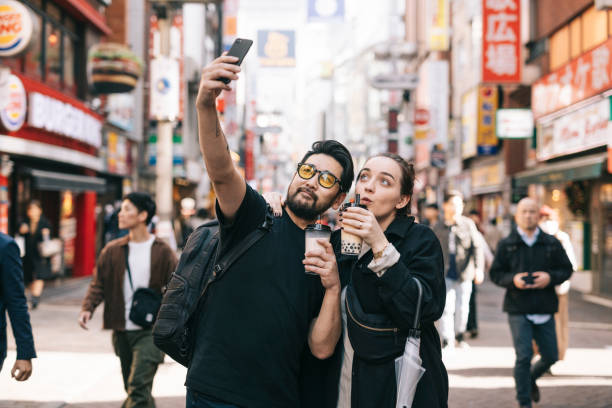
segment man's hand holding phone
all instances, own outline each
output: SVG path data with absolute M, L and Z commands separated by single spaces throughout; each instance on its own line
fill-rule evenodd
M 223 90 L 231 90 L 230 86 L 222 81 L 221 78 L 228 78 L 232 80 L 236 80 L 241 69 L 238 65 L 234 65 L 239 61 L 239 57 L 230 56 L 224 54 L 213 61 L 202 70 L 200 85 L 196 103 L 197 109 L 215 108 L 216 99 Z
M 253 41 L 248 39 L 237 38 L 232 45 L 228 52 L 225 53 L 203 69 L 196 105 L 198 109 L 205 109 L 215 108 L 215 102 L 217 98 L 222 90 L 231 90 L 228 84 L 232 80 L 237 80 L 240 70 L 240 65 L 252 45 Z

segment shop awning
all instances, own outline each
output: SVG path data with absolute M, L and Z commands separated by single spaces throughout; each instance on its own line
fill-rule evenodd
M 518 187 L 524 187 L 530 184 L 546 184 L 592 179 L 600 177 L 605 170 L 604 164 L 607 158 L 607 153 L 603 153 L 554 163 L 541 165 L 536 168 L 515 174 L 515 185 Z
M 32 176 L 34 183 L 34 187 L 40 190 L 62 191 L 67 190 L 74 192 L 92 191 L 98 193 L 104 193 L 106 190 L 106 181 L 101 178 L 63 173 L 31 169 L 27 172 Z

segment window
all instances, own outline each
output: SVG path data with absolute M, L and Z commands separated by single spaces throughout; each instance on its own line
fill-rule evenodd
M 43 75 L 43 58 L 41 42 L 42 33 L 39 32 L 39 34 L 32 38 L 32 42 L 24 57 L 24 72 L 28 75 L 38 79 L 41 79 Z M 33 16 L 37 21 L 37 27 L 43 27 L 43 19 L 37 14 L 33 14 Z
M 565 26 L 553 34 L 550 40 L 550 54 L 549 67 L 551 71 L 555 70 L 569 61 L 570 50 L 569 35 L 569 26 Z
M 46 40 L 46 71 L 45 80 L 51 85 L 57 86 L 61 85 L 62 64 L 61 53 L 61 44 L 62 32 L 52 24 L 47 23 L 45 32 Z
M 577 57 L 582 53 L 581 46 L 581 41 L 582 37 L 581 32 L 581 19 L 582 18 L 578 17 L 570 23 L 570 60 Z
M 7 59 L 6 63 L 16 71 L 21 72 L 30 77 L 44 82 L 51 86 L 71 93 L 76 97 L 78 95 L 77 82 L 75 75 L 77 62 L 76 56 L 81 45 L 80 40 L 76 33 L 77 29 L 75 21 L 60 8 L 49 0 L 22 0 L 32 11 L 32 16 L 36 21 L 36 25 L 39 29 L 30 46 L 24 55 L 16 59 Z M 86 84 L 81 85 L 85 88 Z
M 608 38 L 607 17 L 607 13 L 604 11 L 598 11 L 593 7 L 584 12 L 582 16 L 582 52 L 586 52 L 600 44 Z
M 76 91 L 76 86 L 74 73 L 75 71 L 75 52 L 74 41 L 70 35 L 64 34 L 63 37 L 63 45 L 64 49 L 63 54 L 64 55 L 63 62 L 63 78 L 64 86 L 74 94 Z

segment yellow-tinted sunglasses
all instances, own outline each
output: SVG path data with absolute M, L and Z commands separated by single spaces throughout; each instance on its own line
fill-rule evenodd
M 306 163 L 298 163 L 297 169 L 297 173 L 301 178 L 306 180 L 310 179 L 318 173 L 319 173 L 318 182 L 321 187 L 328 189 L 332 188 L 336 183 L 341 183 L 340 179 L 335 176 L 330 172 L 326 170 L 322 171 L 317 169 L 314 165 Z

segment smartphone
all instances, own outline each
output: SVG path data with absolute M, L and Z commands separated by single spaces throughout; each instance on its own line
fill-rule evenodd
M 534 281 L 535 277 L 530 273 L 526 276 L 524 276 L 520 279 L 524 280 L 525 284 L 530 284 L 528 285 L 534 284 Z
M 229 56 L 239 57 L 238 61 L 234 63 L 239 66 L 242 62 L 247 53 L 252 45 L 253 41 L 248 39 L 237 38 L 232 45 L 227 54 Z M 219 79 L 226 84 L 230 83 L 230 79 L 223 77 Z

